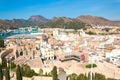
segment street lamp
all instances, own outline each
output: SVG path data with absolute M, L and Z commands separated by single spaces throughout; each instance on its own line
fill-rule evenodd
M 91 66 L 90 64 L 91 68 L 90 66 L 91 70 L 91 78 L 90 76 L 91 79 L 89 80 L 92 80 L 92 71 L 93 65 L 92 56 L 91 58 Z

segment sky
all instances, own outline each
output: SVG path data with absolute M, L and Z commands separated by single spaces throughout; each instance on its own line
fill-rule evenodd
M 28 19 L 30 16 L 35 15 L 41 15 L 49 19 L 50 19 L 54 17 L 58 17 L 67 16 L 65 17 L 75 18 L 81 15 L 87 14 L 90 15 L 103 17 L 112 20 L 120 20 L 120 0 L 0 0 L 0 19 Z

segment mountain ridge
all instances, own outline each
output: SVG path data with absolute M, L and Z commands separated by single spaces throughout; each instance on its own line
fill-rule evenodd
M 31 17 L 27 19 L 20 19 L 6 20 L 0 20 L 0 27 L 4 28 L 5 26 L 5 28 L 8 27 L 14 26 L 16 28 L 21 26 L 25 27 L 23 26 L 34 26 L 38 25 L 39 26 L 45 24 L 46 26 L 46 23 L 48 27 L 49 25 L 47 24 L 59 24 L 58 26 L 60 26 L 60 24 L 58 23 L 61 23 L 61 25 L 67 24 L 69 26 L 73 24 L 75 24 L 79 25 L 79 23 L 82 23 L 80 22 L 91 25 L 93 24 L 95 25 L 110 26 L 119 26 L 120 28 L 120 21 L 115 21 L 107 19 L 102 17 L 96 16 L 86 15 L 82 15 L 75 18 L 63 17 L 55 17 L 51 19 L 48 19 L 40 15 L 31 15 L 33 16 L 29 16 Z M 59 22 L 60 21 L 61 21 L 63 22 Z
M 80 21 L 87 23 L 85 24 L 90 24 L 91 25 L 92 24 L 97 25 L 110 26 L 120 26 L 120 21 L 114 21 L 101 17 L 88 15 L 80 15 L 82 16 L 78 16 L 76 19 Z
M 16 19 L 10 20 L 6 20 L 4 21 L 10 22 L 14 22 L 21 26 L 32 26 L 46 23 L 47 21 L 48 23 L 48 19 L 40 15 L 33 15 L 32 17 L 31 15 L 29 19 Z

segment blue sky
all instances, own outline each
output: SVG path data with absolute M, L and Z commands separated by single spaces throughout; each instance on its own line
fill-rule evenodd
M 47 18 L 57 17 L 64 16 L 68 17 L 75 18 L 81 15 L 86 14 L 97 16 L 105 17 L 105 18 L 113 20 L 120 20 L 120 0 L 0 0 L 0 19 L 10 19 L 17 18 L 22 19 L 20 18 L 27 19 L 32 15 L 41 15 Z

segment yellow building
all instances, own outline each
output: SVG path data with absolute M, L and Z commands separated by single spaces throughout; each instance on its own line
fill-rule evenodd
M 116 29 L 113 29 L 109 30 L 109 33 L 117 33 L 117 30 Z

